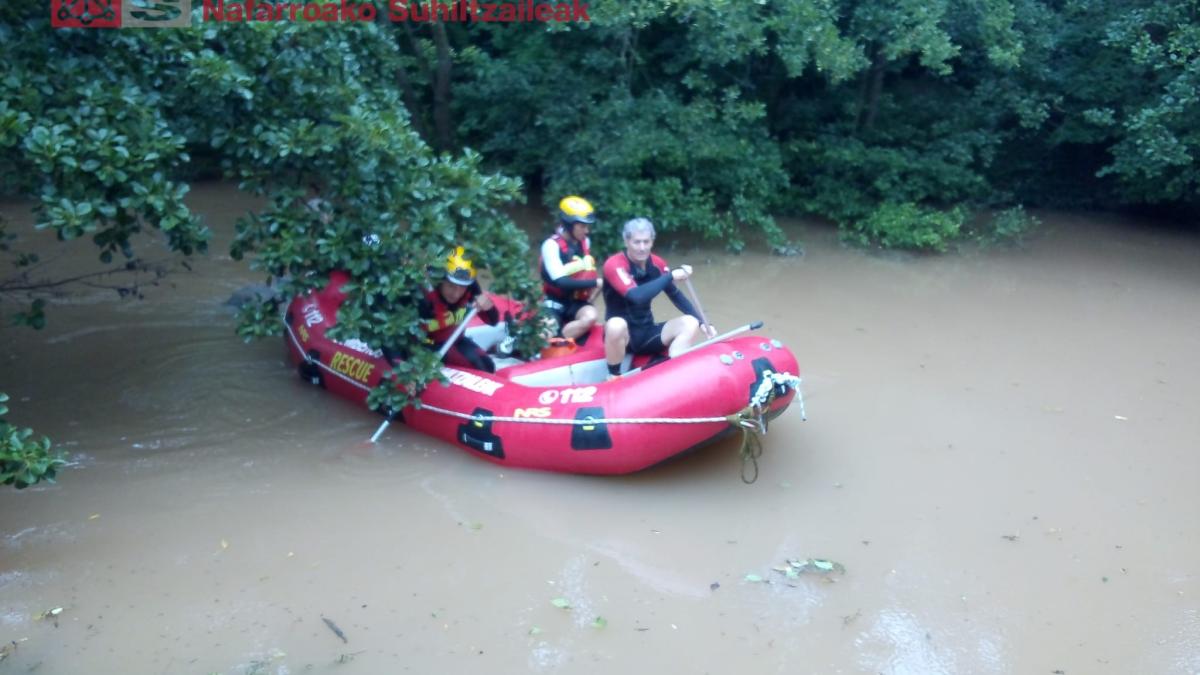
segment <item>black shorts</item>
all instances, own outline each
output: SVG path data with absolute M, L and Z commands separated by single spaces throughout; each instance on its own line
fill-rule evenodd
M 549 304 L 545 305 L 557 323 L 559 337 L 564 326 L 574 320 L 580 309 L 590 304 L 589 302 L 581 300 L 569 299 L 564 302 L 557 300 L 548 300 L 547 302 L 557 303 L 557 307 Z
M 630 339 L 626 350 L 633 354 L 655 354 L 663 352 L 666 348 L 661 338 L 665 322 L 642 326 L 629 326 Z

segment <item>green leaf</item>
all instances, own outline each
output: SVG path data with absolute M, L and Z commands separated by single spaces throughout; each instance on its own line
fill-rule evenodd
M 566 610 L 572 608 L 568 600 L 561 597 L 557 597 L 552 600 L 551 603 L 554 606 L 560 609 Z

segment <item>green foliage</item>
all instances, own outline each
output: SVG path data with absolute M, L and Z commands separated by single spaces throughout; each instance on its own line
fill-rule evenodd
M 1177 0 L 1127 8 L 1108 23 L 1102 45 L 1117 52 L 1127 70 L 1124 76 L 1139 83 L 1140 90 L 1118 100 L 1100 101 L 1090 110 L 1088 122 L 1115 133 L 1116 141 L 1110 148 L 1113 161 L 1101 170 L 1100 175 L 1116 175 L 1127 198 L 1152 202 L 1179 201 L 1197 203 L 1197 189 L 1200 185 L 1200 172 L 1195 159 L 1200 150 L 1200 37 L 1200 22 L 1195 3 L 1188 0 Z
M 212 142 L 228 172 L 268 202 L 262 210 L 239 220 L 232 255 L 255 254 L 250 266 L 275 279 L 282 299 L 324 284 L 332 270 L 345 270 L 354 277 L 331 337 L 361 339 L 376 348 L 387 346 L 412 355 L 391 373 L 394 380 L 378 388 L 370 397 L 371 406 L 399 410 L 440 373 L 434 354 L 422 347 L 424 332 L 415 305 L 431 281 L 426 270 L 440 266 L 454 245 L 464 245 L 477 266 L 490 270 L 491 289 L 533 303 L 537 288 L 523 261 L 530 256 L 528 241 L 499 207 L 518 198 L 520 183 L 482 169 L 480 155 L 468 150 L 457 156 L 435 154 L 412 128 L 397 90 L 386 85 L 404 62 L 387 27 L 376 25 L 319 27 L 282 25 L 249 32 L 238 26 L 205 29 L 205 39 L 222 45 L 222 50 L 203 50 L 193 95 L 206 96 L 209 108 L 237 111 L 237 117 L 261 122 L 243 125 L 213 119 Z M 243 308 L 239 333 L 245 337 L 277 334 L 281 327 L 274 298 Z M 253 70 L 259 76 L 246 79 L 240 74 Z M 325 48 L 331 41 L 339 45 L 337 52 Z
M 115 253 L 131 256 L 129 236 L 147 225 L 163 230 L 172 248 L 187 253 L 203 250 L 208 233 L 184 205 L 188 164 L 195 153 L 265 201 L 265 207 L 240 219 L 231 255 L 252 257 L 251 266 L 273 280 L 281 299 L 324 284 L 330 270 L 345 270 L 355 276 L 335 334 L 419 354 L 395 373 L 407 387 L 386 386 L 371 401 L 398 410 L 440 373 L 433 359 L 425 357 L 415 303 L 429 282 L 426 269 L 441 262 L 455 244 L 465 245 L 478 266 L 490 270 L 493 290 L 533 302 L 538 287 L 526 271 L 530 252 L 525 237 L 499 208 L 518 198 L 520 182 L 483 169 L 478 153 L 436 154 L 413 129 L 395 83 L 397 71 L 407 64 L 396 43 L 401 27 L 388 24 L 197 24 L 191 29 L 152 31 L 51 31 L 43 7 L 5 8 L 0 16 L 7 59 L 0 66 L 6 108 L 0 109 L 0 155 L 15 169 L 5 176 L 18 189 L 40 196 L 39 227 L 54 227 L 63 239 L 91 235 L 106 262 Z M 243 309 L 239 333 L 246 338 L 280 333 L 277 298 L 265 298 Z M 378 245 L 366 244 L 366 235 L 376 235 Z
M 172 249 L 188 254 L 204 250 L 209 234 L 183 202 L 188 187 L 175 177 L 188 158 L 184 137 L 171 125 L 167 103 L 153 56 L 145 57 L 146 44 L 136 37 L 112 35 L 117 31 L 50 31 L 43 7 L 21 4 L 0 9 L 0 41 L 5 45 L 0 74 L 0 181 L 38 200 L 37 227 L 54 229 L 62 240 L 90 236 L 99 248 L 101 261 L 108 263 L 117 253 L 128 259 L 134 257 L 130 237 L 147 227 L 161 230 Z
M 576 192 L 594 197 L 606 216 L 608 227 L 597 228 L 596 241 L 606 251 L 620 247 L 619 227 L 623 221 L 639 214 L 651 218 L 662 232 L 692 232 L 708 239 L 723 241 L 735 252 L 744 246 L 744 232 L 762 231 L 772 245 L 783 246 L 787 243 L 768 212 L 774 197 L 788 185 L 780 156 L 761 123 L 765 113 L 761 105 L 739 102 L 736 91 L 728 91 L 724 100 L 716 102 L 701 98 L 683 105 L 675 95 L 659 90 L 636 99 L 611 99 L 593 109 L 596 120 L 609 122 L 589 125 L 586 129 L 565 139 L 558 157 L 547 172 L 552 185 L 569 185 Z
M 550 208 L 565 194 L 582 193 L 597 205 L 601 220 L 592 242 L 601 255 L 618 248 L 620 222 L 637 215 L 653 218 L 661 233 L 691 234 L 738 249 L 759 238 L 780 252 L 791 247 L 770 214 L 792 210 L 831 218 L 853 242 L 939 251 L 966 234 L 991 242 L 1019 239 L 1037 224 L 1018 204 L 1133 205 L 1150 202 L 1197 206 L 1200 141 L 1200 19 L 1191 0 L 1122 3 L 961 0 L 595 0 L 590 24 L 200 24 L 191 29 L 148 31 L 50 31 L 44 4 L 11 2 L 0 8 L 0 184 L 38 201 L 37 224 L 64 239 L 91 237 L 103 262 L 133 260 L 133 234 L 157 228 L 172 249 L 187 254 L 204 250 L 209 233 L 184 204 L 188 180 L 202 163 L 261 198 L 264 207 L 240 220 L 232 251 L 274 282 L 279 295 L 243 309 L 239 333 L 246 338 L 278 334 L 280 301 L 323 284 L 333 269 L 354 275 L 337 334 L 414 353 L 370 399 L 375 406 L 399 409 L 438 374 L 432 354 L 423 349 L 414 303 L 430 279 L 426 275 L 456 243 L 466 246 L 493 289 L 533 303 L 537 294 L 528 241 L 501 210 L 521 197 L 521 175 Z M 14 250 L 0 223 L 0 251 L 20 267 L 34 261 Z M 972 233 L 962 227 L 971 211 L 999 211 Z M 17 319 L 30 326 L 45 322 L 42 306 L 34 304 Z M 521 345 L 537 347 L 532 325 L 521 324 Z
M 33 431 L 28 428 L 19 428 L 7 422 L 3 417 L 9 412 L 7 407 L 8 395 L 0 391 L 0 484 L 13 486 L 20 490 L 42 481 L 53 483 L 58 469 L 66 464 L 60 452 L 52 447 L 49 439 L 43 437 L 39 440 L 33 437 Z
M 788 185 L 780 153 L 770 137 L 764 103 L 745 97 L 745 85 L 727 77 L 711 77 L 732 61 L 762 53 L 771 29 L 757 22 L 776 9 L 774 4 L 760 12 L 756 5 L 695 3 L 667 4 L 644 2 L 595 4 L 592 26 L 493 30 L 464 61 L 465 81 L 456 91 L 457 112 L 470 142 L 508 170 L 541 178 L 546 206 L 551 207 L 565 194 L 582 193 L 596 204 L 603 224 L 593 230 L 594 243 L 603 251 L 618 248 L 620 223 L 636 215 L 652 218 L 660 232 L 685 232 L 724 242 L 733 250 L 741 249 L 748 234 L 761 234 L 771 244 L 784 249 L 787 243 L 770 214 L 776 198 Z M 725 22 L 723 31 L 712 31 L 717 18 Z
M 986 245 L 1007 244 L 1019 244 L 1027 234 L 1040 225 L 1040 220 L 1026 212 L 1021 204 L 1014 207 L 993 213 L 987 221 L 976 229 L 974 235 L 978 241 Z
M 947 249 L 948 243 L 959 236 L 965 216 L 963 210 L 955 208 L 945 212 L 922 208 L 912 203 L 883 203 L 866 217 L 850 224 L 844 232 L 847 238 L 861 245 L 877 244 L 883 247 L 943 252 Z

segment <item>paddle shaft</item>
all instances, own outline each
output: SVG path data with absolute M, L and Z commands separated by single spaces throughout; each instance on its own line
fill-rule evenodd
M 442 360 L 455 343 L 465 331 L 470 321 L 475 317 L 479 310 L 477 306 L 473 306 L 472 308 L 454 332 L 441 348 L 438 353 L 438 358 Z
M 683 355 L 714 343 L 724 340 L 742 333 L 757 330 L 763 326 L 763 321 L 756 321 L 749 324 L 744 325 L 700 343 L 691 347 L 672 358 L 677 358 Z M 625 377 L 639 372 L 644 369 L 640 367 L 626 372 L 621 377 Z
M 698 312 L 702 327 L 706 325 L 710 325 L 697 295 L 695 291 L 689 275 L 685 280 L 686 286 L 697 311 Z
M 446 342 L 439 350 L 438 355 L 439 360 L 443 359 L 453 345 L 461 336 L 465 331 L 470 321 L 475 317 L 479 310 L 477 306 L 473 306 L 469 312 L 458 327 Z M 377 430 L 372 436 L 369 441 L 371 443 L 376 443 L 378 439 L 391 423 L 390 417 L 383 421 Z

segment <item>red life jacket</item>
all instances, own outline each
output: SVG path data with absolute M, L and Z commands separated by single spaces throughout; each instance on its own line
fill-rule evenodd
M 425 297 L 431 304 L 434 318 L 428 319 L 425 327 L 429 338 L 434 344 L 442 344 L 450 338 L 456 328 L 465 318 L 469 307 L 475 296 L 469 289 L 455 306 L 447 305 L 436 287 L 427 292 Z
M 582 301 L 589 301 L 594 288 L 579 289 L 570 293 L 556 286 L 552 283 L 545 266 L 545 261 L 541 260 L 540 265 L 543 282 L 543 290 L 546 297 L 563 302 L 572 299 Z M 587 239 L 577 243 L 581 253 L 572 253 L 570 244 L 565 236 L 560 233 L 551 237 L 556 243 L 559 249 L 561 263 L 566 264 L 590 255 L 590 247 Z M 579 280 L 594 280 L 598 278 L 598 272 L 594 270 L 582 270 L 569 276 L 569 278 Z

